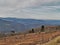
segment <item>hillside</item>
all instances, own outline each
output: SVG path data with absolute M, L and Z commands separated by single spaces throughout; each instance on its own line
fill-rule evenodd
M 7 32 L 16 31 L 17 32 L 25 30 L 25 25 L 20 23 L 17 23 L 13 22 L 0 19 L 0 32 L 6 33 Z
M 18 35 L 10 36 L 3 38 L 0 39 L 0 45 L 38 45 L 46 43 L 52 40 L 58 36 L 60 35 L 60 31 L 56 31 L 54 32 L 47 33 L 43 32 L 39 33 L 35 33 L 23 34 L 19 35 L 21 34 Z
M 59 36 L 54 39 L 45 44 L 42 45 L 60 45 L 60 36 Z
M 0 32 L 4 32 L 3 33 L 12 31 L 21 32 L 25 32 L 27 29 L 28 31 L 31 30 L 33 28 L 40 28 L 42 26 L 40 25 L 51 26 L 60 26 L 60 20 L 43 20 L 31 19 L 25 19 L 13 18 L 0 18 Z

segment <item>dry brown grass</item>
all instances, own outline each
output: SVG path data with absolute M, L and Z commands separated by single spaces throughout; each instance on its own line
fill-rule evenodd
M 42 44 L 47 42 L 51 40 L 60 35 L 60 31 L 55 31 L 57 32 L 44 33 L 32 33 L 24 35 L 20 35 L 10 36 L 4 38 L 0 40 L 0 45 L 31 45 Z

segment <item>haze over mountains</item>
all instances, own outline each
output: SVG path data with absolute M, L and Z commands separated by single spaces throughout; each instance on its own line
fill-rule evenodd
M 9 32 L 13 30 L 19 32 L 20 31 L 21 32 L 34 28 L 40 27 L 42 25 L 60 25 L 60 20 L 42 20 L 30 19 L 23 19 L 19 18 L 21 19 L 15 18 L 0 18 L 0 32 Z

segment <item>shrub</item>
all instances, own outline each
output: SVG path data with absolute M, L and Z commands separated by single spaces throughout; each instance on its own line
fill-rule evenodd
M 41 32 L 44 32 L 44 25 L 42 25 L 41 28 Z
M 33 29 L 28 32 L 30 33 L 34 33 L 34 29 Z
M 32 33 L 34 33 L 34 29 L 32 29 Z

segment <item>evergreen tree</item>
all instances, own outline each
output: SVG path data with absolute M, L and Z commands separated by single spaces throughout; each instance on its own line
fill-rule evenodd
M 41 32 L 44 32 L 44 25 L 42 25 L 41 28 Z
M 34 29 L 32 29 L 32 33 L 34 33 Z

